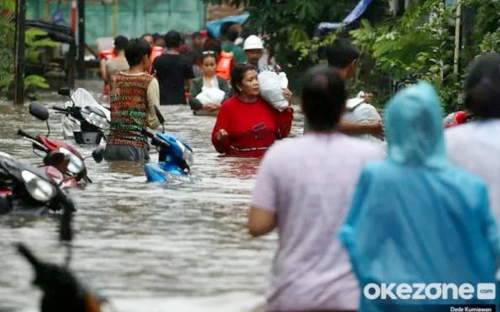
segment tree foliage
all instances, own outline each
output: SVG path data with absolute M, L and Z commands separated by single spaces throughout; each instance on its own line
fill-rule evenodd
M 234 0 L 233 4 L 238 5 L 242 4 L 247 5 L 247 9 L 250 14 L 249 25 L 253 32 L 265 35 L 267 39 L 266 44 L 270 49 L 277 62 L 279 63 L 286 69 L 287 73 L 293 77 L 295 71 L 299 76 L 305 69 L 314 63 L 314 58 L 303 58 L 299 60 L 300 54 L 296 47 L 302 42 L 306 42 L 313 39 L 315 28 L 319 22 L 328 21 L 334 22 L 343 20 L 348 13 L 355 7 L 359 0 L 317 0 L 313 1 L 309 0 L 254 0 L 250 1 L 240 0 Z M 219 0 L 204 0 L 207 2 L 215 4 L 220 4 L 227 1 Z M 298 79 L 291 78 L 291 83 Z
M 446 5 L 444 0 L 428 0 L 412 1 L 412 6 L 399 16 L 386 14 L 387 0 L 374 1 L 363 17 L 369 20 L 364 20 L 348 30 L 344 29 L 325 35 L 315 36 L 314 29 L 317 24 L 324 21 L 341 21 L 358 1 L 341 0 L 337 1 L 319 0 L 315 1 L 305 0 L 234 0 L 235 4 L 247 4 L 250 15 L 250 23 L 259 33 L 269 35 L 269 42 L 275 51 L 277 61 L 288 67 L 289 71 L 295 69 L 300 73 L 307 67 L 322 61 L 319 55 L 321 48 L 331 43 L 338 35 L 347 35 L 359 46 L 363 53 L 360 62 L 359 71 L 354 87 L 374 92 L 376 104 L 382 104 L 401 86 L 420 80 L 430 81 L 435 85 L 447 111 L 459 108 L 461 91 L 468 64 L 480 53 L 490 51 L 500 51 L 500 0 L 457 0 L 455 5 Z M 454 74 L 455 25 L 456 9 L 459 4 L 463 5 L 469 17 L 473 16 L 473 27 L 464 33 L 458 74 Z M 221 3 L 221 0 L 204 0 L 213 3 Z
M 0 44 L 0 95 L 5 95 L 11 90 L 14 77 L 14 70 L 13 66 L 14 62 L 15 26 L 14 16 L 15 4 L 15 0 L 0 0 L 0 42 L 3 44 Z M 26 61 L 36 63 L 40 61 L 41 50 L 46 47 L 55 47 L 59 44 L 49 39 L 45 31 L 37 29 L 28 29 L 25 34 L 25 51 Z M 44 77 L 36 75 L 29 75 L 24 78 L 24 84 L 26 89 L 35 87 L 45 89 L 50 87 Z

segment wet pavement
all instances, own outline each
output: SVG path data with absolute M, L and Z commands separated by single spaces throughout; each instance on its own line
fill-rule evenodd
M 193 116 L 188 106 L 162 106 L 161 110 L 166 119 L 166 130 L 185 138 L 195 151 L 195 163 L 191 171 L 202 180 L 196 184 L 171 185 L 147 183 L 142 167 L 125 163 L 95 163 L 91 158 L 86 160 L 89 176 L 95 183 L 69 191 L 77 206 L 73 224 L 75 232 L 71 269 L 87 284 L 109 298 L 119 311 L 131 311 L 250 312 L 263 303 L 272 259 L 276 245 L 276 234 L 254 240 L 248 235 L 245 225 L 250 196 L 259 160 L 219 157 L 212 146 L 210 138 L 215 118 L 206 116 Z M 0 215 L 0 311 L 35 311 L 41 293 L 30 284 L 33 277 L 31 267 L 18 256 L 12 245 L 17 242 L 25 242 L 41 259 L 62 264 L 65 256 L 65 250 L 57 240 L 58 216 L 27 218 Z M 18 107 L 5 103 L 0 105 L 0 150 L 33 164 L 41 164 L 41 158 L 33 154 L 30 143 L 16 136 L 17 129 L 21 128 L 33 134 L 46 133 L 46 124 L 30 116 L 27 106 Z M 51 111 L 50 124 L 53 137 L 62 138 L 61 116 Z M 49 107 L 62 103 L 62 99 L 54 93 L 40 98 Z M 302 130 L 302 116 L 297 113 L 291 136 L 301 135 Z M 89 156 L 94 148 L 88 146 L 76 146 L 84 156 Z M 157 160 L 157 153 L 152 153 L 152 159 Z

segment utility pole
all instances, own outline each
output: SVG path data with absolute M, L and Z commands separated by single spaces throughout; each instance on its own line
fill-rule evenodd
M 85 62 L 84 58 L 85 54 L 85 4 L 84 0 L 78 0 L 78 79 L 85 79 Z
M 26 5 L 25 0 L 16 0 L 16 14 L 15 43 L 14 70 L 15 77 L 14 84 L 14 104 L 24 104 L 24 83 L 25 61 L 25 44 L 26 12 Z

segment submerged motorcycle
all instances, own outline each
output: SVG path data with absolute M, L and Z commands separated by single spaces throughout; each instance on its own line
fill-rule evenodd
M 12 156 L 6 153 L 0 152 L 0 214 L 10 213 L 19 214 L 45 214 L 51 211 L 57 211 L 64 208 L 74 210 L 74 206 L 71 200 L 62 190 L 53 177 L 60 177 L 59 171 L 53 167 L 47 166 L 45 172 L 39 169 L 15 160 Z M 47 157 L 47 163 L 56 162 L 60 159 L 60 154 L 52 154 Z
M 159 161 L 156 163 L 145 163 L 144 168 L 148 182 L 170 182 L 174 181 L 183 182 L 195 182 L 200 179 L 190 176 L 190 167 L 193 162 L 193 152 L 190 146 L 183 140 L 171 134 L 159 132 L 155 134 L 146 130 L 142 132 L 151 140 L 151 144 L 156 147 L 159 153 Z
M 188 143 L 172 134 L 161 132 L 154 133 L 144 129 L 142 133 L 150 139 L 151 145 L 155 147 L 159 153 L 159 159 L 157 163 L 145 163 L 144 168 L 148 183 L 149 182 L 197 182 L 199 179 L 190 175 L 190 167 L 193 163 L 193 151 Z M 160 111 L 156 107 L 156 113 L 159 120 L 163 127 L 165 121 Z
M 69 88 L 61 88 L 57 93 L 67 97 L 71 100 L 66 102 L 64 108 L 58 107 L 52 107 L 56 112 L 67 115 L 63 119 L 63 136 L 67 139 L 74 138 L 77 144 L 100 144 L 102 137 L 106 140 L 106 136 L 105 132 L 109 131 L 111 118 L 109 109 L 101 105 L 93 98 L 91 94 L 84 89 L 79 88 L 71 96 Z
M 49 113 L 47 109 L 44 105 L 35 102 L 30 104 L 30 114 L 38 119 L 46 122 L 49 133 L 46 135 L 37 135 L 36 137 L 27 133 L 22 130 L 18 130 L 18 134 L 31 142 L 34 150 L 44 152 L 43 161 L 45 166 L 41 168 L 55 181 L 62 187 L 73 187 L 82 182 L 89 183 L 93 182 L 88 176 L 84 161 L 85 159 L 75 148 L 63 141 L 53 138 L 49 138 L 50 128 L 47 121 L 49 117 Z M 104 149 L 100 147 L 92 152 L 92 156 L 97 163 L 102 162 Z

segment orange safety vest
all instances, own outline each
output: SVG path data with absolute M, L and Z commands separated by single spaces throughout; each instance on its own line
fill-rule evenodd
M 231 71 L 234 65 L 234 54 L 230 52 L 228 52 L 222 51 L 216 68 L 216 75 L 220 77 L 227 80 L 230 80 L 231 76 Z
M 115 58 L 117 56 L 114 48 L 110 48 L 99 52 L 98 55 L 99 55 L 101 59 L 109 60 Z
M 151 64 L 150 69 L 150 73 L 153 73 L 153 63 L 156 58 L 160 56 L 164 53 L 164 49 L 163 47 L 155 46 L 152 49 L 151 55 L 150 56 Z

